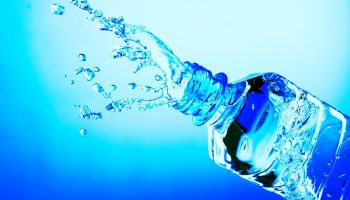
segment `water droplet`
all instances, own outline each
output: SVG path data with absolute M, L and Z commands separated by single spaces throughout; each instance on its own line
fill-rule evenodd
M 339 158 L 340 160 L 340 156 L 337 154 L 335 158 L 338 160 Z
M 65 78 L 69 77 L 65 74 L 64 77 Z
M 70 83 L 72 85 L 75 83 L 74 80 L 71 80 Z
M 94 67 L 93 70 L 95 72 L 100 72 L 100 68 L 98 67 Z
M 115 112 L 116 110 L 111 102 L 110 104 L 109 104 L 104 108 L 108 111 L 110 111 Z
M 51 12 L 56 15 L 63 15 L 65 11 L 65 7 L 61 5 L 57 4 L 52 4 L 51 8 Z
M 84 71 L 84 68 L 82 67 L 80 67 L 76 69 L 74 73 L 76 75 L 77 75 Z
M 135 89 L 137 86 L 137 84 L 135 83 L 129 83 L 128 85 L 130 89 Z
M 156 81 L 162 81 L 163 79 L 160 75 L 156 75 L 155 78 Z
M 117 88 L 117 86 L 113 84 L 113 85 L 110 86 L 110 91 L 115 91 Z
M 84 61 L 82 62 L 86 61 L 86 55 L 84 54 L 79 54 L 78 57 L 79 61 Z
M 90 115 L 91 119 L 96 120 L 98 119 L 102 119 L 102 113 L 100 112 L 94 112 L 90 113 Z
M 87 81 L 90 81 L 94 79 L 95 75 L 95 73 L 90 69 L 85 69 L 84 72 L 85 77 Z
M 85 135 L 87 134 L 87 130 L 83 128 L 81 128 L 80 131 L 80 135 L 84 136 Z
M 100 10 L 95 10 L 94 12 L 94 16 L 95 18 L 99 18 L 103 16 L 103 12 L 99 11 Z
M 327 197 L 330 198 L 332 197 L 332 195 L 328 193 L 327 192 Z
M 92 86 L 92 89 L 99 93 L 103 92 L 104 91 L 103 87 L 99 84 L 98 83 L 94 83 Z
M 143 91 L 148 92 L 153 89 L 151 88 L 153 87 L 147 86 L 142 86 L 141 89 Z

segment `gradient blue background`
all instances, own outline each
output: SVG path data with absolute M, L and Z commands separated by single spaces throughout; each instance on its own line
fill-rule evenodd
M 84 52 L 88 57 L 87 65 L 98 65 L 109 71 L 105 78 L 97 77 L 99 81 L 113 81 L 122 87 L 125 82 L 136 78 L 126 70 L 129 64 L 112 60 L 108 55 L 115 38 L 110 34 L 97 31 L 94 24 L 87 21 L 84 14 L 64 1 L 54 1 L 66 5 L 66 13 L 62 17 L 50 14 L 50 5 L 55 2 L 46 0 L 16 0 L 11 1 L 1 1 L 0 64 L 1 105 L 0 126 L 0 199 L 198 199 L 282 199 L 276 195 L 262 189 L 215 165 L 208 157 L 206 127 L 196 127 L 191 124 L 191 118 L 171 109 L 161 108 L 148 112 L 129 112 L 108 114 L 100 121 L 84 121 L 78 118 L 78 112 L 72 108 L 74 104 L 104 105 L 103 99 L 92 92 L 82 79 L 76 79 L 76 86 L 68 86 L 69 79 L 63 79 L 64 74 L 71 75 L 78 64 L 77 53 Z M 164 41 L 183 60 L 196 61 L 214 72 L 226 72 L 231 81 L 251 73 L 273 71 L 281 74 L 345 113 L 350 114 L 349 96 L 350 54 L 350 1 L 305 1 L 301 0 L 285 1 L 272 0 L 262 1 L 184 1 L 91 0 L 91 4 L 109 16 L 124 16 L 128 23 L 144 25 Z M 89 134 L 83 137 L 79 135 L 80 126 L 87 128 Z

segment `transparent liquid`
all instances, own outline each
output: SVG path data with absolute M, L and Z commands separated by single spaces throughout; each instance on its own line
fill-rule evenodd
M 198 64 L 181 62 L 163 42 L 142 27 L 126 24 L 123 18 L 105 17 L 101 11 L 92 8 L 86 0 L 71 0 L 72 4 L 87 12 L 90 20 L 97 23 L 100 30 L 112 33 L 118 38 L 118 42 L 111 52 L 111 58 L 116 59 L 125 58 L 134 63 L 136 67 L 134 73 L 141 72 L 143 68 L 153 68 L 160 71 L 154 78 L 161 83 L 160 87 L 130 83 L 128 88 L 158 94 L 155 98 L 146 99 L 137 97 L 124 99 L 113 99 L 111 93 L 118 92 L 117 85 L 111 84 L 107 88 L 98 83 L 92 83 L 92 89 L 110 102 L 105 106 L 107 111 L 120 111 L 127 110 L 136 105 L 141 111 L 164 105 L 168 105 L 185 114 L 192 115 L 194 124 L 198 125 L 207 124 L 209 129 L 209 154 L 216 163 L 245 178 L 289 199 L 346 199 L 350 190 L 348 185 L 350 160 L 346 158 L 350 155 L 348 144 L 349 140 L 349 118 L 323 102 L 296 86 L 285 78 L 273 73 L 251 76 L 233 83 L 228 83 L 226 75 L 221 73 L 215 75 Z M 84 76 L 87 82 L 92 82 L 101 69 L 81 67 L 75 70 L 75 75 Z M 78 106 L 83 118 L 102 117 L 101 112 L 92 112 L 88 106 Z M 78 57 L 80 61 L 86 62 L 87 56 L 80 53 Z M 88 132 L 83 129 L 80 134 L 84 135 Z
M 271 73 L 248 78 L 230 86 L 241 94 L 232 107 L 223 108 L 218 116 L 224 115 L 224 120 L 209 121 L 209 152 L 212 159 L 218 164 L 238 174 L 244 178 L 254 182 L 269 190 L 279 194 L 288 199 L 347 199 L 349 194 L 350 162 L 348 158 L 350 154 L 349 144 L 350 140 L 349 128 L 350 118 L 342 114 L 327 104 L 319 100 L 279 75 Z

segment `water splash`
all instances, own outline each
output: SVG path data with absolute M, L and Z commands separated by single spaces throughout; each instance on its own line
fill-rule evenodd
M 52 5 L 51 8 L 51 12 L 56 15 L 63 15 L 65 11 L 65 7 L 59 4 L 56 4 L 56 3 Z
M 94 119 L 92 120 L 102 119 L 102 113 L 100 112 L 95 112 L 91 110 L 89 106 L 85 105 L 76 105 L 75 108 L 78 108 L 80 113 L 80 118 L 85 119 Z
M 165 105 L 172 106 L 176 104 L 181 99 L 185 89 L 184 85 L 188 82 L 190 73 L 184 73 L 188 70 L 186 65 L 178 59 L 164 43 L 143 27 L 127 24 L 122 17 L 105 17 L 102 11 L 95 9 L 85 0 L 71 0 L 72 4 L 88 13 L 88 17 L 91 21 L 96 22 L 99 30 L 113 33 L 118 39 L 116 44 L 112 49 L 110 55 L 113 59 L 120 59 L 124 58 L 136 64 L 133 71 L 135 74 L 141 71 L 145 68 L 152 68 L 160 72 L 154 77 L 157 82 L 157 86 L 138 84 L 140 83 L 129 83 L 129 89 L 136 90 L 157 95 L 150 98 L 132 97 L 134 98 L 115 99 L 111 97 L 111 92 L 115 91 L 117 86 L 113 84 L 110 88 L 110 92 L 106 91 L 101 84 L 97 83 L 93 84 L 93 89 L 104 96 L 109 102 L 106 106 L 106 111 L 117 111 L 128 110 L 134 107 L 141 111 Z M 100 67 L 88 68 L 79 67 L 75 71 L 75 75 L 84 74 L 86 81 L 90 81 L 94 80 L 96 73 L 100 71 Z M 82 53 L 78 55 L 79 61 L 86 61 L 86 55 Z

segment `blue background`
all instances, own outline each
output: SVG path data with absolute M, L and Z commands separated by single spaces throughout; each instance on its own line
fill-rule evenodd
M 81 64 L 77 59 L 78 53 L 85 52 L 88 58 L 87 66 L 97 65 L 109 73 L 96 79 L 102 82 L 115 83 L 122 89 L 124 84 L 132 79 L 147 80 L 131 74 L 127 62 L 113 60 L 108 56 L 115 39 L 112 35 L 98 31 L 94 24 L 85 19 L 86 15 L 65 1 L 55 1 L 66 6 L 66 13 L 62 16 L 56 16 L 50 13 L 50 7 L 53 1 L 41 0 L 18 0 L 14 1 L 1 1 L 0 64 L 1 105 L 0 126 L 0 199 L 221 199 L 282 199 L 276 195 L 262 189 L 215 165 L 208 157 L 206 127 L 196 127 L 191 124 L 191 118 L 169 108 L 160 108 L 145 112 L 106 113 L 103 120 L 93 121 L 81 120 L 72 105 L 83 103 L 94 106 L 98 111 L 105 104 L 103 98 L 95 94 L 83 80 L 72 76 L 74 69 Z M 251 73 L 274 71 L 288 78 L 298 85 L 347 114 L 350 114 L 349 96 L 350 54 L 350 6 L 348 1 L 304 1 L 300 0 L 286 1 L 271 0 L 263 1 L 184 1 L 137 1 L 95 0 L 90 3 L 109 16 L 124 16 L 128 23 L 144 25 L 166 43 L 183 60 L 197 62 L 215 72 L 226 72 L 231 81 Z M 87 136 L 79 136 L 80 126 L 89 131 Z M 75 86 L 68 85 L 71 78 L 76 80 Z M 63 78 L 66 73 L 69 79 Z

